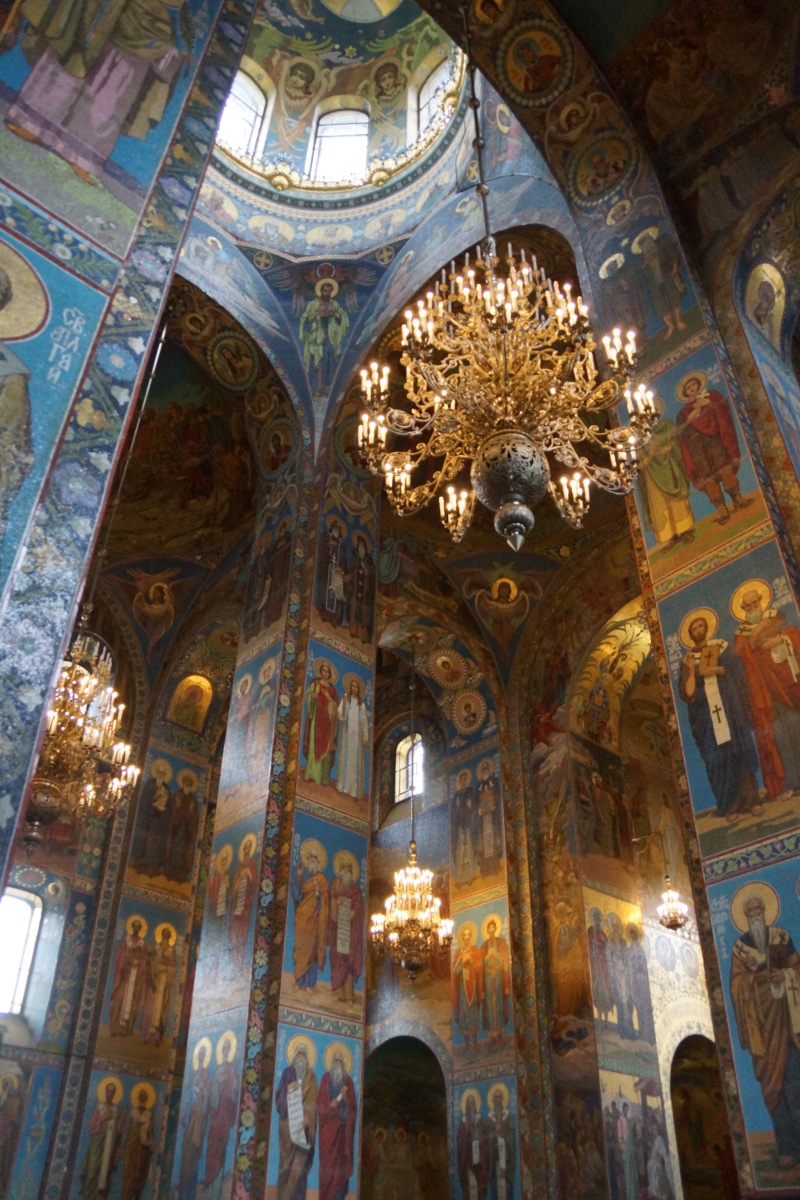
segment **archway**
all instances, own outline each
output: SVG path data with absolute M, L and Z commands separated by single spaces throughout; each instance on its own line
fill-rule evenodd
M 717 1053 L 713 1041 L 699 1035 L 693 1035 L 680 1042 L 673 1059 L 670 1084 L 682 1182 L 685 1200 L 738 1200 L 740 1193 L 731 1137 L 726 1122 L 720 1119 L 724 1106 Z
M 436 1056 L 420 1039 L 400 1035 L 380 1045 L 365 1060 L 363 1088 L 363 1128 L 361 1156 L 361 1200 L 438 1200 L 447 1195 L 448 1130 L 447 1101 L 445 1078 Z

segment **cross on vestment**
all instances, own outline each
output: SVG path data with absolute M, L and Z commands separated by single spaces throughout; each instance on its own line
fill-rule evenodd
M 784 979 L 787 991 L 789 992 L 793 1003 L 797 1005 L 800 994 L 800 988 L 793 973 L 791 973 L 788 980 L 784 974 Z
M 712 710 L 712 713 L 716 719 L 718 724 L 721 724 L 721 716 L 724 712 L 720 705 L 716 705 Z

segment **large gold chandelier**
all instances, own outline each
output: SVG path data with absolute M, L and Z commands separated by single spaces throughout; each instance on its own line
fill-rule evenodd
M 120 737 L 119 730 L 125 707 L 111 685 L 113 663 L 109 652 L 101 640 L 79 628 L 60 669 L 51 707 L 46 715 L 45 735 L 26 813 L 25 843 L 31 848 L 41 840 L 40 828 L 61 816 L 74 819 L 92 815 L 104 816 L 115 810 L 139 777 L 139 768 L 130 762 L 131 746 Z
M 534 525 L 533 508 L 548 493 L 565 519 L 578 528 L 588 509 L 591 483 L 611 493 L 626 494 L 635 481 L 639 453 L 657 419 L 652 394 L 642 385 L 630 387 L 636 364 L 635 334 L 617 329 L 603 339 L 609 376 L 601 380 L 595 360 L 596 345 L 583 298 L 548 278 L 536 261 L 508 246 L 505 264 L 500 260 L 490 227 L 477 96 L 465 6 L 463 6 L 479 183 L 486 235 L 472 260 L 467 253 L 459 270 L 454 261 L 431 290 L 404 314 L 401 363 L 405 370 L 406 402 L 399 408 L 389 402 L 389 368 L 374 362 L 360 372 L 365 407 L 358 437 L 363 458 L 372 471 L 384 477 L 389 498 L 399 515 L 412 515 L 438 495 L 441 520 L 457 542 L 470 525 L 476 498 L 496 514 L 495 529 L 517 550 Z M 629 424 L 611 427 L 606 416 L 625 397 Z M 607 457 L 598 463 L 577 447 L 584 442 Z M 551 477 L 551 459 L 564 469 L 557 483 Z M 406 443 L 402 449 L 390 448 L 389 435 Z M 470 487 L 463 480 L 468 463 Z
M 410 795 L 411 824 L 407 866 L 394 873 L 394 892 L 385 902 L 385 912 L 371 915 L 371 935 L 374 948 L 380 958 L 389 953 L 408 974 L 412 983 L 432 955 L 446 956 L 452 943 L 453 921 L 440 915 L 441 900 L 433 895 L 433 872 L 417 865 L 414 818 L 415 770 L 413 764 L 413 753 L 415 736 L 414 701 L 416 684 L 415 667 L 415 644 L 413 636 L 410 684 L 411 698 L 411 751 L 412 771 Z

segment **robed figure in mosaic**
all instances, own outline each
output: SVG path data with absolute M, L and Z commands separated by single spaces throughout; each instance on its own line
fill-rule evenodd
M 741 887 L 731 902 L 731 916 L 740 931 L 732 952 L 730 988 L 742 1049 L 750 1053 L 754 1072 L 774 1127 L 779 1166 L 786 1169 L 800 1162 L 800 957 L 788 931 L 774 923 L 779 910 L 778 896 L 768 884 L 750 883 Z
M 111 1188 L 115 1171 L 118 1164 L 121 1139 L 121 1114 L 118 1106 L 122 1095 L 122 1086 L 118 1080 L 110 1078 L 107 1083 L 100 1085 L 102 1097 L 92 1111 L 88 1126 L 89 1139 L 81 1174 L 81 1200 L 105 1200 Z
M 290 883 L 292 898 L 294 902 L 294 937 L 293 968 L 295 987 L 298 991 L 313 991 L 316 986 L 318 973 L 324 970 L 327 952 L 330 901 L 328 881 L 324 871 L 327 855 L 321 844 L 314 839 L 309 839 L 296 849 L 296 860 Z
M 330 951 L 331 989 L 336 999 L 344 1003 L 352 1003 L 354 999 L 354 986 L 362 972 L 364 956 L 364 915 L 363 896 L 357 879 L 359 867 L 355 857 L 347 851 L 342 851 L 334 857 L 334 868 L 337 874 L 330 888 L 329 947 Z
M 33 68 L 8 112 L 7 127 L 23 139 L 45 145 L 67 161 L 78 175 L 92 183 L 103 172 L 121 134 L 143 140 L 163 117 L 181 67 L 193 53 L 194 33 L 187 3 L 168 4 L 158 0 L 57 0 L 53 5 L 39 0 L 23 0 L 23 13 L 27 20 L 21 48 Z
M 304 772 L 306 780 L 329 787 L 336 755 L 339 715 L 339 698 L 335 687 L 331 665 L 324 659 L 319 659 L 315 665 L 315 678 L 308 687 L 305 699 L 305 718 L 303 750 L 306 760 Z
M 679 695 L 687 706 L 691 732 L 704 763 L 718 814 L 733 823 L 742 812 L 762 813 L 756 778 L 758 762 L 752 735 L 752 716 L 746 680 L 741 662 L 725 640 L 712 637 L 718 620 L 712 609 L 690 612 L 681 625 L 681 642 L 691 647 L 680 665 Z
M 357 1100 L 350 1072 L 352 1068 L 352 1055 L 343 1043 L 334 1043 L 326 1050 L 325 1061 L 330 1063 L 329 1070 L 323 1075 L 317 1097 L 317 1109 L 319 1129 L 319 1200 L 345 1200 L 354 1170 L 354 1147 L 357 1116 Z
M 468 1047 L 471 1043 L 477 1046 L 479 1018 L 484 991 L 483 968 L 483 953 L 476 943 L 477 931 L 473 922 L 467 921 L 460 928 L 457 935 L 459 947 L 453 964 L 452 981 L 452 1006 L 457 1027 Z
M 287 1049 L 289 1064 L 283 1071 L 276 1093 L 275 1103 L 279 1120 L 279 1166 L 277 1190 L 277 1200 L 305 1200 L 309 1173 L 313 1162 L 317 1121 L 318 1082 L 313 1070 L 314 1045 L 310 1040 L 298 1035 L 291 1040 Z
M 468 1089 L 462 1101 L 462 1118 L 459 1124 L 457 1135 L 457 1170 L 462 1200 L 486 1200 L 488 1178 L 488 1154 L 487 1133 L 484 1122 L 479 1113 L 478 1101 L 479 1097 L 475 1089 Z
M 483 1003 L 482 1024 L 491 1044 L 502 1041 L 509 1020 L 511 989 L 511 961 L 507 940 L 499 935 L 500 925 L 499 920 L 492 916 L 484 922 L 485 938 L 481 948 L 483 963 Z

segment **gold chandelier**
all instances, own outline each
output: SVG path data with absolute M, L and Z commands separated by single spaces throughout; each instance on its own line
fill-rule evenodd
M 76 819 L 91 815 L 104 816 L 114 811 L 137 780 L 140 772 L 138 767 L 130 762 L 131 746 L 118 735 L 125 707 L 111 685 L 113 663 L 109 651 L 101 640 L 79 628 L 60 670 L 51 708 L 46 715 L 46 729 L 26 814 L 26 828 L 22 839 L 31 851 L 41 840 L 41 827 L 60 817 Z M 85 609 L 82 625 L 89 613 Z
M 385 913 L 374 913 L 371 917 L 371 934 L 373 947 L 380 958 L 388 954 L 406 971 L 413 982 L 432 955 L 446 956 L 452 943 L 453 921 L 440 915 L 441 900 L 433 895 L 433 872 L 417 865 L 414 825 L 415 770 L 413 757 L 415 738 L 414 700 L 416 687 L 414 641 L 412 637 L 412 655 L 410 684 L 411 698 L 411 746 L 412 766 L 410 802 L 411 808 L 411 828 L 407 866 L 394 874 L 394 892 L 385 902 Z
M 360 372 L 365 409 L 357 438 L 364 460 L 373 472 L 384 477 L 388 496 L 399 515 L 412 515 L 438 495 L 441 520 L 457 542 L 470 526 L 476 498 L 496 514 L 494 527 L 516 551 L 534 525 L 533 508 L 548 493 L 565 519 L 578 528 L 588 509 L 591 483 L 617 495 L 629 492 L 636 477 L 638 456 L 657 419 L 651 391 L 629 386 L 636 366 L 635 334 L 617 329 L 603 339 L 610 377 L 601 380 L 594 356 L 596 345 L 582 296 L 548 278 L 534 256 L 529 263 L 523 250 L 517 258 L 510 244 L 502 264 L 490 227 L 479 116 L 466 10 L 463 5 L 479 182 L 486 236 L 472 261 L 468 252 L 459 270 L 454 261 L 431 290 L 404 314 L 401 363 L 406 370 L 404 407 L 389 404 L 389 368 L 374 362 Z M 596 418 L 615 408 L 625 396 L 629 425 L 615 428 Z M 605 463 L 594 462 L 577 448 L 583 442 L 606 455 Z M 557 484 L 551 477 L 551 459 L 564 468 Z M 409 442 L 404 449 L 389 449 L 389 436 Z M 462 480 L 468 463 L 470 487 Z M 421 467 L 422 478 L 416 483 L 412 475 Z
M 662 894 L 662 903 L 657 906 L 658 919 L 660 924 L 671 931 L 676 932 L 686 926 L 689 918 L 689 909 L 687 904 L 683 902 L 678 892 L 672 888 L 669 875 L 665 874 L 665 890 Z

